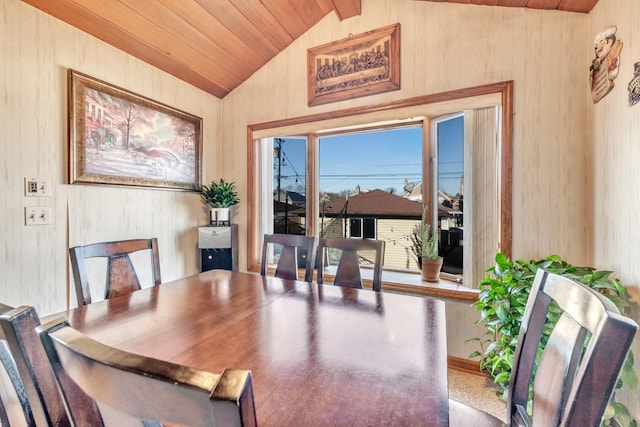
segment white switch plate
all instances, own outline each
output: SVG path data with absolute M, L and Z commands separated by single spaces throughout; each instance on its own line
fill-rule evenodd
M 47 225 L 52 224 L 52 220 L 51 207 L 45 206 L 25 206 L 25 225 L 29 226 L 36 225 Z
M 52 195 L 51 180 L 46 178 L 29 177 L 25 177 L 24 181 L 25 185 L 25 197 L 49 197 Z

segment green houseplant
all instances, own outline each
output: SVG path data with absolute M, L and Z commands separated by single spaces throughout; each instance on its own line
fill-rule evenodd
M 439 242 L 437 229 L 432 231 L 429 223 L 423 221 L 415 225 L 410 237 L 412 242 L 412 250 L 421 269 L 422 276 L 423 280 L 437 282 L 439 279 L 441 267 L 443 262 L 443 258 L 439 256 Z
M 619 280 L 611 277 L 612 271 L 599 271 L 591 267 L 577 267 L 568 263 L 558 256 L 552 255 L 539 261 L 509 260 L 504 253 L 498 253 L 495 258 L 495 266 L 486 271 L 494 273 L 486 276 L 479 284 L 480 294 L 473 306 L 482 314 L 476 323 L 484 324 L 485 332 L 483 336 L 471 339 L 480 343 L 481 350 L 471 353 L 470 358 L 480 357 L 480 369 L 487 373 L 499 387 L 498 394 L 506 399 L 509 386 L 510 374 L 522 318 L 536 272 L 540 268 L 570 277 L 600 292 L 612 301 L 623 314 L 628 303 L 626 290 Z M 615 399 L 615 392 L 624 386 L 634 391 L 637 387 L 638 377 L 633 367 L 634 357 L 630 351 L 604 417 L 603 426 L 626 426 L 637 427 L 637 422 L 631 415 L 627 407 Z M 546 329 L 550 331 L 561 313 L 551 312 L 548 317 Z M 541 348 L 545 345 L 548 335 L 543 335 Z
M 234 182 L 227 182 L 222 178 L 218 181 L 212 181 L 209 186 L 203 184 L 201 191 L 201 197 L 204 203 L 210 206 L 210 222 L 214 224 L 230 222 L 230 208 L 239 203 L 238 197 Z

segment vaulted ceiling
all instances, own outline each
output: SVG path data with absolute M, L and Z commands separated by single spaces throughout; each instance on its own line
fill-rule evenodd
M 361 11 L 361 0 L 112 0 L 108 1 L 86 0 L 21 0 L 170 74 L 221 99 L 247 79 L 261 67 L 328 14 L 334 12 L 340 20 L 359 15 Z M 454 3 L 546 9 L 588 13 L 599 0 L 395 0 L 400 1 L 442 1 Z
M 421 1 L 427 1 L 453 3 L 481 5 L 492 6 L 518 7 L 525 8 L 551 10 L 556 10 L 569 12 L 588 13 L 597 4 L 598 0 L 418 0 Z

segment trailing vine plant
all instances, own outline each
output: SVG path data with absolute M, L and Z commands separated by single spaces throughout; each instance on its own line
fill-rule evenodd
M 486 271 L 494 273 L 486 276 L 479 284 L 479 299 L 473 305 L 482 314 L 477 322 L 485 326 L 485 334 L 481 337 L 474 338 L 470 341 L 478 341 L 482 350 L 471 353 L 470 358 L 480 357 L 480 368 L 490 376 L 499 387 L 498 395 L 506 400 L 508 392 L 511 369 L 521 324 L 527 302 L 537 270 L 543 268 L 548 271 L 570 277 L 599 292 L 611 300 L 622 313 L 629 304 L 626 289 L 617 278 L 611 277 L 612 271 L 598 271 L 591 267 L 579 267 L 571 265 L 555 254 L 538 261 L 509 260 L 505 254 L 499 252 L 495 258 L 495 266 Z M 603 417 L 603 426 L 624 426 L 637 427 L 637 422 L 624 404 L 616 401 L 615 392 L 624 387 L 635 390 L 638 384 L 638 376 L 634 369 L 634 354 L 629 352 L 608 406 Z M 551 305 L 540 346 L 543 350 L 550 333 L 561 314 L 560 309 Z

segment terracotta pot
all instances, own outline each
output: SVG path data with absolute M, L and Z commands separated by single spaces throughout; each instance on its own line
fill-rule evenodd
M 427 258 L 423 257 L 421 261 L 422 263 L 421 275 L 423 280 L 431 282 L 438 282 L 440 277 L 440 272 L 443 262 L 443 258 L 441 257 L 434 259 Z

